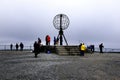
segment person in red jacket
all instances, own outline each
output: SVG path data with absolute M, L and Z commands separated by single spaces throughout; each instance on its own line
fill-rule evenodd
M 46 38 L 46 45 L 50 45 L 50 43 L 51 39 L 49 35 L 47 35 Z
M 50 41 L 51 39 L 49 35 L 48 35 L 47 39 L 48 43 L 48 45 L 50 45 Z

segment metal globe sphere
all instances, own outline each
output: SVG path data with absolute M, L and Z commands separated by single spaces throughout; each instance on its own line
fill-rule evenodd
M 53 20 L 53 24 L 56 29 L 60 30 L 61 27 L 63 31 L 64 30 L 68 28 L 70 22 L 68 17 L 64 14 L 59 14 L 55 16 Z M 61 18 L 61 16 L 62 16 L 62 17 Z

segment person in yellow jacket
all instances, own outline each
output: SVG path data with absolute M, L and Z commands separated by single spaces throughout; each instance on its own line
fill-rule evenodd
M 85 47 L 84 42 L 81 46 L 81 50 L 80 55 L 83 56 L 84 56 L 84 53 L 86 49 L 86 45 Z

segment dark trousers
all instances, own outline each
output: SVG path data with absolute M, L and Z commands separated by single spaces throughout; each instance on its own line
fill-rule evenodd
M 101 47 L 100 49 L 100 53 L 103 53 L 103 51 Z
M 48 45 L 48 41 L 46 41 L 46 45 Z
M 84 56 L 84 51 L 81 50 L 80 52 L 80 56 Z
M 46 41 L 46 45 L 50 45 L 50 42 Z

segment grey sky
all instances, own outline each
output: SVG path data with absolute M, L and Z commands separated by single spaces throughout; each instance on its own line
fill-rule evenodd
M 99 43 L 104 43 L 105 47 L 109 47 L 120 48 L 120 36 L 119 38 L 120 32 L 120 4 L 120 0 L 0 0 L 0 44 L 21 42 L 28 43 L 32 44 L 39 36 L 42 40 L 44 45 L 44 40 L 46 35 L 49 34 L 53 40 L 53 36 L 57 36 L 58 32 L 54 27 L 52 22 L 54 17 L 58 14 L 62 13 L 67 15 L 68 16 L 70 20 L 70 24 L 67 30 L 64 31 L 66 37 L 68 41 L 68 43 L 73 44 L 79 44 L 79 42 L 83 42 L 87 44 L 88 45 L 92 43 L 98 46 Z

